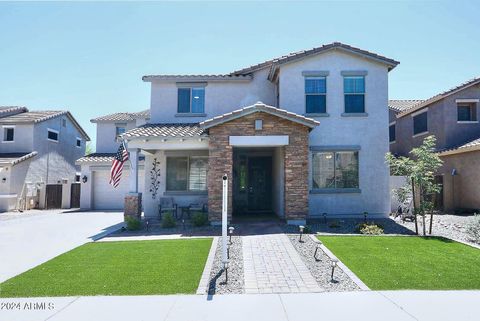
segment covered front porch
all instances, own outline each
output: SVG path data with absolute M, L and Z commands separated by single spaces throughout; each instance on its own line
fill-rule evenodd
M 221 220 L 222 194 L 222 177 L 225 173 L 229 178 L 229 188 L 228 210 L 229 220 L 246 214 L 253 215 L 273 214 L 292 224 L 304 224 L 308 214 L 308 136 L 311 129 L 319 124 L 314 120 L 273 107 L 259 103 L 197 124 L 150 124 L 139 127 L 124 134 L 132 163 L 132 172 L 130 176 L 130 193 L 126 196 L 125 213 L 139 213 L 142 208 L 146 217 L 157 217 L 161 198 L 168 197 L 173 198 L 178 207 L 185 207 L 191 204 L 206 204 L 208 209 L 208 219 L 213 224 L 219 224 Z M 138 182 L 138 168 L 136 158 L 141 154 L 145 155 L 145 182 Z M 144 184 L 144 194 L 139 196 L 139 184 Z

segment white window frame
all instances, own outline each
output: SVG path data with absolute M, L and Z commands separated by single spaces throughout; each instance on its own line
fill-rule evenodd
M 423 113 L 429 112 L 428 111 L 428 107 L 416 112 L 415 112 L 411 114 L 412 122 L 412 131 L 414 131 L 414 117 Z M 428 114 L 427 117 L 427 131 L 422 132 L 415 134 L 412 133 L 412 136 L 413 138 L 425 135 L 429 133 L 428 118 Z
M 58 143 L 59 141 L 60 132 L 57 130 L 49 128 L 47 128 L 47 140 L 50 141 Z M 57 134 L 57 140 L 50 139 L 48 136 L 49 132 L 52 132 Z
M 80 137 L 76 137 L 76 146 L 77 148 L 81 148 L 82 146 L 82 139 Z M 80 146 L 78 146 L 78 141 L 80 141 Z
M 176 193 L 181 194 L 202 194 L 207 193 L 208 189 L 208 166 L 207 169 L 206 186 L 206 190 L 191 190 L 190 187 L 190 166 L 191 158 L 204 158 L 208 161 L 208 156 L 200 155 L 170 155 L 166 156 L 165 161 L 166 166 L 168 162 L 168 158 L 187 158 L 187 189 L 185 190 L 171 190 L 167 189 L 167 177 L 168 173 L 167 166 L 165 169 L 165 195 L 172 194 Z
M 2 126 L 2 127 L 4 134 L 3 134 L 4 136 L 2 140 L 2 143 L 14 143 L 15 141 L 15 125 L 6 125 Z M 5 138 L 6 138 L 5 135 L 5 129 L 9 129 L 9 128 L 14 130 L 13 140 L 11 141 L 6 141 Z
M 189 117 L 187 116 L 196 117 L 202 117 L 206 115 L 206 83 L 177 83 L 177 113 L 174 115 L 177 117 Z M 192 102 L 193 96 L 192 92 L 193 90 L 197 90 L 201 88 L 204 92 L 204 108 L 203 112 L 192 112 Z M 190 94 L 189 111 L 187 112 L 179 112 L 178 107 L 178 101 L 179 97 L 178 90 L 181 89 L 188 89 L 190 90 Z
M 478 109 L 477 102 L 478 104 L 478 99 L 456 99 L 457 111 L 457 123 L 460 124 L 475 124 L 479 122 L 477 118 L 477 120 L 463 121 L 458 120 L 458 107 L 463 106 L 467 106 L 467 105 L 471 108 L 473 107 L 477 113 L 477 107 Z M 477 117 L 477 115 L 475 113 L 475 117 Z

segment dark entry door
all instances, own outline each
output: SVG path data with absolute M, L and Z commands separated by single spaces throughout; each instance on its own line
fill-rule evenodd
M 79 208 L 80 206 L 80 183 L 72 183 L 71 186 L 71 202 L 70 207 L 73 208 Z
M 62 198 L 62 185 L 60 184 L 50 184 L 46 186 L 46 208 L 49 209 L 56 209 L 61 208 Z
M 252 212 L 259 211 L 270 211 L 271 209 L 272 186 L 271 167 L 271 157 L 249 157 L 248 162 L 248 211 Z

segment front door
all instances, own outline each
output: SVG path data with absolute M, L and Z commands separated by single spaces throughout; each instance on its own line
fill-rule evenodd
M 248 205 L 247 207 L 249 212 L 271 211 L 271 194 L 272 188 L 271 165 L 272 157 L 248 157 L 248 176 L 247 180 L 248 184 Z

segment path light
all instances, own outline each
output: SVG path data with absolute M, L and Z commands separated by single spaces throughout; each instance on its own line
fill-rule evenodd
M 332 259 L 331 265 L 332 269 L 331 276 L 331 282 L 334 282 L 334 273 L 335 267 L 336 267 L 338 263 L 338 259 Z
M 301 225 L 299 225 L 299 231 L 300 233 L 299 242 L 303 242 L 302 240 L 302 236 L 304 232 L 304 229 L 305 227 Z
M 320 261 L 321 260 L 316 257 L 318 250 L 322 244 L 322 242 L 321 241 L 317 239 L 316 242 L 317 245 L 314 253 L 314 258 L 316 261 Z
M 232 243 L 232 235 L 235 229 L 233 226 L 231 226 L 228 228 L 229 234 L 229 241 L 231 245 Z
M 322 216 L 323 214 L 324 223 L 327 224 L 327 213 L 323 213 Z
M 185 219 L 182 219 L 182 225 L 184 231 L 185 229 Z
M 367 223 L 367 220 L 368 212 L 364 211 L 366 212 L 363 212 L 364 218 L 364 222 Z

